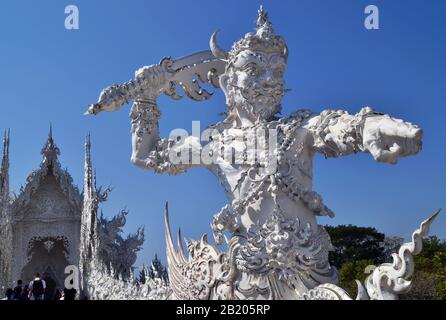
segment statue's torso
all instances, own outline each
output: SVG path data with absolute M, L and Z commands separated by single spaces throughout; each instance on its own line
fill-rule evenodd
M 328 265 L 329 238 L 324 229 L 317 225 L 314 202 L 319 199 L 312 194 L 312 180 L 313 138 L 310 132 L 297 121 L 275 121 L 267 124 L 266 129 L 277 131 L 277 148 L 272 148 L 272 163 L 262 160 L 262 151 L 269 150 L 268 146 L 259 152 L 260 156 L 256 161 L 242 161 L 236 157 L 219 156 L 211 169 L 224 187 L 232 208 L 236 213 L 240 223 L 235 233 L 239 247 L 238 252 L 234 257 L 240 273 L 239 285 L 248 291 L 259 292 L 257 298 L 271 298 L 271 294 L 275 295 L 280 294 L 269 287 L 266 276 L 252 277 L 252 272 L 267 275 L 275 268 L 275 275 L 289 279 L 291 285 L 282 285 L 280 295 L 285 298 L 295 300 L 297 291 L 304 291 L 321 283 L 336 281 L 336 272 Z M 219 131 L 224 142 L 215 140 L 213 148 L 214 152 L 233 148 L 240 152 L 232 152 L 243 159 L 243 136 L 252 134 L 251 129 L 235 130 L 224 128 Z M 243 299 L 243 291 L 235 291 L 235 295 Z M 277 265 L 270 264 L 272 254 Z M 268 288 L 263 295 L 261 288 Z M 264 133 L 255 134 L 257 139 Z M 310 262 L 302 262 L 308 258 Z
M 316 227 L 315 215 L 304 200 L 300 198 L 303 190 L 312 190 L 312 166 L 313 152 L 311 148 L 313 139 L 310 133 L 296 121 L 273 121 L 261 126 L 257 126 L 253 128 L 219 128 L 220 140 L 213 142 L 212 150 L 220 153 L 211 169 L 218 178 L 230 200 L 234 203 L 246 203 L 241 207 L 243 225 L 247 230 L 252 224 L 263 223 L 276 210 L 286 217 L 300 219 L 302 224 L 310 223 L 312 227 Z M 248 158 L 245 150 L 254 145 L 250 140 L 254 135 L 258 146 L 265 132 L 276 132 L 277 138 L 270 141 L 266 135 L 268 143 L 257 149 L 257 158 Z M 228 148 L 233 153 L 228 157 Z M 277 148 L 272 144 L 275 140 L 277 144 Z M 272 158 L 267 159 L 268 152 Z M 276 192 L 271 192 L 273 187 Z

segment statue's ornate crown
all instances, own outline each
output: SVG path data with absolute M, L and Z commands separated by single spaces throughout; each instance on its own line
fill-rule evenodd
M 242 51 L 247 50 L 258 51 L 270 53 L 274 53 L 276 52 L 282 54 L 287 58 L 288 50 L 285 42 L 283 38 L 275 34 L 274 32 L 266 10 L 261 6 L 258 12 L 256 27 L 256 31 L 248 33 L 241 39 L 234 44 L 229 52 L 226 52 L 217 45 L 216 40 L 216 32 L 211 36 L 210 45 L 211 49 L 214 55 L 221 60 L 230 61 Z
M 249 50 L 266 52 L 270 53 L 271 52 L 283 53 L 286 54 L 286 45 L 284 40 L 281 36 L 277 36 L 274 32 L 272 25 L 269 19 L 268 14 L 261 6 L 258 12 L 256 27 L 256 32 L 251 32 L 246 34 L 244 38 L 241 39 L 233 45 L 231 51 L 228 53 L 232 56 L 235 56 L 239 53 L 244 50 Z

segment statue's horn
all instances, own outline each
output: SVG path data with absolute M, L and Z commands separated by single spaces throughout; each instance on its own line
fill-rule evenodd
M 224 51 L 221 47 L 219 47 L 216 41 L 216 38 L 217 32 L 214 32 L 211 37 L 210 40 L 210 48 L 212 52 L 215 57 L 221 60 L 227 60 L 228 58 L 228 53 Z

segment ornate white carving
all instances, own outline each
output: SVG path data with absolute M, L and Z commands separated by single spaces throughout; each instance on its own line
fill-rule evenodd
M 126 222 L 127 211 L 123 210 L 117 215 L 111 219 L 107 219 L 103 215 L 97 216 L 100 203 L 106 201 L 111 188 L 102 189 L 96 186 L 96 179 L 92 166 L 90 151 L 91 143 L 88 134 L 85 145 L 85 169 L 82 216 L 81 223 L 79 253 L 80 281 L 81 289 L 80 295 L 82 299 L 102 300 L 107 299 L 115 300 L 124 299 L 132 300 L 167 299 L 171 294 L 168 284 L 168 280 L 162 273 L 157 277 L 146 277 L 146 282 L 142 284 L 134 281 L 133 268 L 137 253 L 141 248 L 144 241 L 144 228 L 139 228 L 135 234 L 131 234 L 126 238 L 122 238 L 122 230 Z
M 43 156 L 42 162 L 39 168 L 31 173 L 27 178 L 25 187 L 22 187 L 19 195 L 12 205 L 12 211 L 15 213 L 23 212 L 25 208 L 30 202 L 36 192 L 48 176 L 54 176 L 63 194 L 75 210 L 75 212 L 81 212 L 82 199 L 78 189 L 73 183 L 73 179 L 67 170 L 62 169 L 57 157 L 60 153 L 59 148 L 54 144 L 51 131 L 48 139 L 41 152 Z M 52 208 L 54 204 L 58 204 L 60 202 L 46 195 L 41 198 L 41 201 L 36 204 L 44 211 L 48 208 Z
M 189 257 L 188 259 L 184 253 L 181 238 L 181 231 L 178 232 L 178 249 L 175 249 L 172 239 L 169 225 L 167 203 L 165 215 L 167 255 L 169 270 L 169 278 L 172 290 L 176 299 L 194 300 L 199 299 L 212 299 L 221 298 L 226 299 L 231 297 L 227 289 L 222 289 L 220 285 L 225 286 L 225 282 L 230 279 L 231 270 L 227 270 L 232 266 L 228 263 L 226 256 L 218 251 L 216 248 L 208 244 L 206 235 L 204 235 L 200 241 L 187 242 Z
M 234 236 L 229 243 L 227 254 L 221 253 L 213 246 L 208 244 L 206 235 L 199 241 L 186 241 L 189 254 L 189 259 L 183 252 L 180 232 L 178 236 L 178 251 L 174 248 L 169 225 L 166 206 L 166 229 L 167 253 L 169 265 L 169 278 L 176 297 L 182 299 L 247 299 L 255 297 L 272 298 L 279 298 L 281 293 L 266 281 L 257 280 L 253 282 L 252 275 L 260 276 L 266 279 L 285 282 L 292 288 L 303 289 L 317 285 L 322 279 L 335 281 L 337 276 L 336 270 L 330 267 L 328 263 L 328 250 L 331 246 L 328 235 L 320 225 L 317 234 L 312 234 L 311 227 L 300 228 L 297 220 L 284 218 L 274 214 L 264 225 L 251 229 L 246 238 Z M 232 289 L 228 282 L 233 283 Z
M 63 170 L 58 160 L 59 148 L 54 144 L 51 129 L 48 138 L 41 152 L 43 157 L 40 167 L 29 175 L 26 181 L 26 185 L 22 187 L 19 196 L 12 200 L 7 209 L 11 217 L 10 223 L 11 233 L 11 252 L 10 263 L 14 266 L 9 276 L 10 282 L 22 278 L 21 271 L 29 261 L 29 245 L 40 239 L 46 242 L 47 250 L 51 250 L 53 240 L 64 239 L 66 251 L 62 252 L 70 264 L 77 264 L 79 260 L 78 254 L 79 238 L 81 199 L 78 189 L 73 185 L 73 181 L 67 170 Z M 32 277 L 30 273 L 24 277 Z
M 135 282 L 127 280 L 122 280 L 119 276 L 115 275 L 113 269 L 110 271 L 103 265 L 92 266 L 87 279 L 87 286 L 88 298 L 92 300 L 165 300 L 169 299 L 171 295 L 171 291 L 166 282 L 159 278 L 152 279 L 148 278 L 144 284 L 135 283 Z
M 401 246 L 398 253 L 392 254 L 393 259 L 393 263 L 384 263 L 374 268 L 373 273 L 366 278 L 365 283 L 365 288 L 357 279 L 358 291 L 357 300 L 397 300 L 399 294 L 405 293 L 410 290 L 411 282 L 410 278 L 412 275 L 415 267 L 413 259 L 413 255 L 419 254 L 422 249 L 422 238 L 428 235 L 430 226 L 441 210 L 439 210 L 430 217 L 422 222 L 419 229 L 415 230 L 412 236 L 412 241 Z M 301 299 L 310 300 L 351 300 L 352 298 L 339 286 L 323 284 L 305 293 L 301 294 Z
M 227 119 L 210 127 L 215 134 L 205 145 L 190 136 L 186 142 L 160 138 L 158 124 L 160 113 L 155 100 L 170 87 L 177 73 L 169 67 L 172 62 L 148 66 L 140 69 L 131 85 L 126 84 L 102 91 L 97 104 L 90 106 L 88 113 L 96 114 L 102 111 L 115 111 L 130 99 L 135 99 L 130 114 L 132 125 L 132 162 L 137 166 L 160 173 L 179 174 L 194 166 L 206 167 L 218 178 L 230 202 L 213 217 L 212 228 L 217 243 L 221 243 L 226 235 L 230 236 L 227 253 L 221 253 L 203 237 L 200 241 L 187 242 L 189 257 L 184 254 L 179 238 L 179 249 L 174 248 L 166 217 L 166 236 L 171 286 L 176 297 L 181 299 L 256 298 L 279 299 L 298 299 L 304 293 L 322 284 L 324 291 L 309 292 L 314 295 L 328 298 L 345 297 L 345 292 L 333 285 L 337 278 L 336 271 L 328 265 L 328 255 L 331 245 L 326 232 L 317 224 L 316 217 L 321 215 L 334 216 L 333 212 L 325 205 L 321 196 L 312 189 L 312 159 L 317 151 L 331 158 L 359 152 L 370 152 L 377 161 L 395 163 L 402 157 L 416 154 L 421 148 L 422 130 L 413 124 L 379 113 L 367 106 L 354 116 L 343 110 L 326 110 L 318 114 L 302 109 L 285 118 L 276 118 L 281 109 L 281 99 L 285 92 L 283 75 L 287 64 L 288 52 L 284 39 L 274 33 L 266 11 L 261 8 L 258 15 L 256 32 L 249 33 L 227 52 L 217 45 L 215 32 L 210 39 L 211 51 L 217 60 L 225 65 L 214 70 L 219 76 L 219 85 L 226 96 Z M 240 147 L 238 135 L 248 140 L 261 136 L 265 131 L 277 134 L 277 145 L 265 140 L 259 153 L 250 159 L 248 149 L 233 158 L 225 157 L 226 151 Z M 209 163 L 200 158 L 199 163 L 173 161 L 172 153 L 202 154 L 203 150 L 216 157 Z M 204 63 L 200 53 L 176 62 L 203 68 L 210 67 Z
M 365 281 L 367 292 L 370 298 L 374 300 L 382 300 L 397 299 L 399 294 L 405 293 L 410 290 L 411 281 L 409 280 L 413 273 L 415 265 L 414 266 L 413 255 L 419 254 L 423 248 L 422 238 L 428 235 L 430 226 L 439 213 L 440 210 L 422 222 L 419 229 L 418 229 L 413 233 L 411 242 L 403 244 L 397 253 L 392 254 L 393 262 L 381 264 L 373 272 Z
M 141 249 L 144 242 L 144 228 L 139 228 L 136 233 L 129 235 L 125 240 L 122 236 L 122 229 L 126 222 L 127 211 L 123 210 L 118 215 L 109 220 L 101 215 L 98 222 L 98 236 L 99 242 L 97 251 L 100 258 L 106 265 L 111 264 L 116 272 L 120 273 L 123 277 L 127 279 L 131 273 L 132 268 L 137 258 L 137 252 Z

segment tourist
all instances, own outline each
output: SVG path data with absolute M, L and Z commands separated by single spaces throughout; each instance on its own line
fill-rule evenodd
M 22 280 L 18 280 L 17 282 L 17 286 L 14 288 L 13 292 L 13 299 L 16 300 L 22 300 L 23 295 Z
M 13 289 L 9 288 L 6 291 L 5 295 L 7 296 L 1 300 L 12 300 L 13 292 L 14 292 Z
M 22 291 L 22 299 L 20 300 L 29 300 L 29 286 L 27 285 L 25 285 L 23 290 Z
M 46 286 L 45 280 L 41 279 L 39 273 L 36 273 L 34 280 L 32 280 L 29 284 L 29 289 L 30 291 L 29 296 L 30 300 L 43 300 Z
M 54 298 L 56 287 L 56 283 L 50 276 L 47 272 L 43 273 L 42 279 L 46 282 L 45 283 L 46 287 L 44 291 L 44 299 L 47 300 L 53 300 Z
M 65 288 L 63 292 L 64 294 L 64 300 L 69 301 L 74 301 L 76 297 L 77 291 L 77 290 L 73 288 L 69 289 Z
M 60 288 L 57 288 L 55 293 L 54 296 L 54 300 L 61 300 L 62 295 L 60 290 L 58 289 Z

